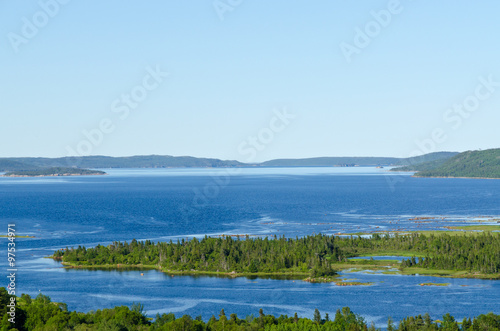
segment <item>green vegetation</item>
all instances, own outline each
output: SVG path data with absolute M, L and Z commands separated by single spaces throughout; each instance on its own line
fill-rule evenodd
M 46 168 L 35 170 L 24 170 L 8 172 L 2 176 L 9 177 L 29 177 L 52 176 L 64 176 L 97 175 L 105 175 L 106 173 L 102 171 L 85 169 L 77 168 L 55 167 Z
M 423 177 L 457 177 L 480 178 L 500 178 L 500 149 L 488 149 L 490 150 L 478 151 L 468 151 L 457 155 L 448 159 L 444 162 L 437 162 L 425 163 L 420 165 L 394 169 L 396 171 L 418 171 L 414 176 Z
M 15 325 L 9 321 L 10 316 L 6 313 L 11 309 L 6 305 L 11 302 L 11 297 L 3 286 L 0 290 L 0 315 L 2 319 L 0 323 L 0 330 L 14 330 L 25 331 L 40 330 L 150 330 L 150 324 L 143 312 L 141 305 L 133 305 L 131 309 L 124 306 L 94 311 L 88 313 L 68 312 L 66 304 L 52 302 L 48 296 L 40 294 L 34 299 L 25 294 L 16 298 Z
M 350 263 L 354 263 L 357 265 L 370 265 L 381 266 L 385 266 L 389 264 L 396 264 L 400 262 L 397 260 L 375 260 L 371 258 L 372 259 L 350 259 L 349 261 Z M 378 255 L 374 255 L 374 256 L 378 256 L 381 254 L 376 254 Z M 414 254 L 410 254 L 410 256 L 414 256 Z
M 353 259 L 348 260 L 340 262 L 334 264 L 335 269 L 339 270 L 343 270 L 345 272 L 354 272 L 366 270 L 376 271 L 380 271 L 387 270 L 387 266 L 388 267 L 398 268 L 400 266 L 399 261 L 395 260 L 375 260 Z
M 172 313 L 166 314 L 157 314 L 154 320 L 146 317 L 143 304 L 133 303 L 130 307 L 122 306 L 83 313 L 74 311 L 69 312 L 65 303 L 56 303 L 51 301 L 50 297 L 40 294 L 34 299 L 24 293 L 21 297 L 10 296 L 4 287 L 0 287 L 0 330 L 38 331 L 47 330 L 85 330 L 89 331 L 100 330 L 160 331 L 165 330 L 202 331 L 230 330 L 235 331 L 255 331 L 259 330 L 274 331 L 286 330 L 295 331 L 338 331 L 349 330 L 355 331 L 376 330 L 372 324 L 369 328 L 363 317 L 352 312 L 348 306 L 337 310 L 333 320 L 326 313 L 323 317 L 317 308 L 314 312 L 313 319 L 301 318 L 295 313 L 293 317 L 282 315 L 277 318 L 271 315 L 265 315 L 261 308 L 257 317 L 250 315 L 243 319 L 234 314 L 227 316 L 223 308 L 218 314 L 218 318 L 214 315 L 206 322 L 202 320 L 201 316 L 194 318 L 188 315 L 177 317 Z M 399 327 L 395 326 L 391 318 L 388 319 L 387 330 L 395 331 L 412 330 L 431 331 L 435 330 L 452 331 L 500 330 L 500 315 L 490 313 L 471 319 L 464 319 L 460 324 L 449 314 L 444 315 L 441 321 L 433 321 L 429 314 L 408 317 L 399 322 Z M 15 298 L 15 323 L 10 322 L 8 313 L 10 309 L 7 305 L 11 302 L 11 298 Z
M 446 234 L 450 236 L 473 236 L 478 235 L 484 232 L 490 232 L 494 230 L 483 229 L 485 230 L 475 230 L 461 229 L 461 227 L 458 227 L 455 229 L 452 227 L 447 227 L 448 230 L 433 230 L 417 232 L 426 235 L 434 235 L 438 236 L 445 233 Z M 456 231 L 448 231 L 450 230 L 454 230 Z
M 452 157 L 457 155 L 459 152 L 436 152 L 419 156 L 407 158 L 402 160 L 395 165 L 403 167 L 391 169 L 391 171 L 406 171 L 427 170 L 427 167 L 436 167 L 442 164 Z
M 452 152 L 437 152 L 416 157 L 406 158 L 380 157 L 322 157 L 299 159 L 279 159 L 267 161 L 258 165 L 263 166 L 275 167 L 284 166 L 314 166 L 318 167 L 325 166 L 351 166 L 355 165 L 360 166 L 400 165 L 419 164 L 435 160 L 445 160 L 459 153 Z
M 432 330 L 467 331 L 495 331 L 500 330 L 500 315 L 496 315 L 492 313 L 488 313 L 487 315 L 481 315 L 472 320 L 469 318 L 464 318 L 461 323 L 457 322 L 454 317 L 449 314 L 445 314 L 442 319 L 442 321 L 433 321 L 427 312 L 424 316 L 420 315 L 413 317 L 408 317 L 399 322 L 397 329 L 389 318 L 387 329 L 389 331 L 403 330 L 405 331 L 409 330 L 422 331 Z
M 429 272 L 443 270 L 461 277 L 479 277 L 494 278 L 499 276 L 500 266 L 500 234 L 490 232 L 471 235 L 450 235 L 445 233 L 438 235 L 411 234 L 394 236 L 373 234 L 372 238 L 353 237 L 343 238 L 318 234 L 313 236 L 292 239 L 283 237 L 271 239 L 263 238 L 236 240 L 230 237 L 216 238 L 205 237 L 201 241 L 197 239 L 154 243 L 150 241 L 140 242 L 134 240 L 130 243 L 115 242 L 107 247 L 99 245 L 93 248 L 81 247 L 55 251 L 53 258 L 74 266 L 101 266 L 134 265 L 153 266 L 166 272 L 199 273 L 229 273 L 235 276 L 254 274 L 309 274 L 311 278 L 335 276 L 335 270 L 351 268 L 370 269 L 382 268 L 386 265 L 394 265 L 394 261 L 358 260 L 347 260 L 351 257 L 371 255 L 411 255 L 411 259 L 403 260 L 399 266 L 404 273 L 416 273 L 413 269 L 424 269 Z
M 401 267 L 418 267 L 426 269 L 437 269 L 474 272 L 485 274 L 498 274 L 500 270 L 500 235 L 488 232 L 472 236 L 452 236 L 445 234 L 438 236 L 411 235 L 407 237 L 413 239 L 412 248 L 426 253 L 426 257 L 416 259 L 415 257 L 402 261 Z
M 304 280 L 304 281 L 312 283 L 325 283 L 338 282 L 338 278 L 336 277 L 327 276 L 325 277 L 309 277 L 305 279 Z
M 488 224 L 484 225 L 471 225 L 449 226 L 444 226 L 442 230 L 431 230 L 409 231 L 380 231 L 364 232 L 346 233 L 342 235 L 360 236 L 375 235 L 373 234 L 381 235 L 392 234 L 405 235 L 414 234 L 433 235 L 438 236 L 444 234 L 455 236 L 471 235 L 478 234 L 482 232 L 493 232 L 500 231 L 500 225 L 495 225 Z M 403 252 L 399 252 L 397 255 L 395 252 L 384 252 L 384 254 L 376 253 L 378 254 L 368 254 L 365 256 L 378 256 L 382 255 L 403 256 L 412 256 L 413 254 Z M 493 219 L 488 222 L 495 221 L 499 221 L 495 219 Z
M 369 286 L 375 284 L 372 282 L 336 282 L 335 284 L 338 286 Z
M 437 283 L 430 282 L 426 283 L 421 283 L 418 285 L 423 286 L 448 286 L 451 284 L 449 283 Z
M 500 225 L 471 225 L 469 226 L 455 226 L 447 227 L 448 229 L 452 229 L 468 231 L 499 231 L 500 229 Z
M 423 171 L 432 170 L 437 168 L 444 164 L 451 156 L 447 158 L 438 159 L 422 163 L 411 163 L 407 165 L 401 167 L 393 168 L 389 171 Z

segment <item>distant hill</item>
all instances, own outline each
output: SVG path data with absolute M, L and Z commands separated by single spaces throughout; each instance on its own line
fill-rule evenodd
M 387 166 L 410 165 L 414 165 L 435 160 L 444 160 L 458 154 L 457 152 L 437 152 L 416 157 L 408 158 L 380 157 L 323 157 L 299 159 L 278 159 L 260 163 L 259 166 L 277 167 L 284 166 L 316 166 L 320 167 L 325 166 L 350 166 L 354 165 L 359 166 Z
M 394 164 L 400 161 L 400 158 L 386 157 L 314 157 L 316 158 L 293 159 L 277 159 L 268 161 L 258 164 L 259 166 L 272 167 L 307 167 L 312 166 L 316 167 L 335 166 L 377 166 Z
M 256 164 L 247 164 L 231 160 L 223 160 L 212 158 L 199 158 L 187 156 L 163 156 L 157 155 L 122 157 L 96 156 L 71 157 L 53 158 L 31 158 L 27 157 L 19 158 L 0 158 L 0 171 L 39 170 L 54 167 L 79 168 L 172 168 L 195 167 L 199 168 L 212 167 L 216 168 L 225 167 L 306 167 L 314 166 L 319 167 L 346 166 L 383 166 L 416 164 L 432 160 L 449 158 L 457 153 L 442 152 L 440 153 L 434 153 L 415 158 L 369 157 L 323 157 L 300 159 L 278 159 Z
M 50 167 L 67 167 L 96 168 L 158 168 L 181 167 L 231 167 L 244 166 L 244 164 L 237 161 L 225 161 L 217 159 L 207 158 L 198 158 L 186 156 L 177 157 L 173 156 L 150 155 L 148 156 L 115 157 L 101 156 L 92 156 L 74 157 L 52 158 L 0 158 L 0 170 L 6 171 L 9 170 L 31 170 Z
M 106 175 L 106 173 L 102 171 L 85 169 L 78 168 L 54 167 L 49 168 L 45 168 L 36 170 L 26 170 L 12 171 L 8 172 L 3 175 L 5 177 L 34 177 L 57 176 L 78 176 L 101 175 Z
M 460 153 L 457 152 L 435 152 L 433 153 L 425 154 L 420 156 L 401 159 L 396 165 L 404 166 L 409 169 L 413 167 L 417 167 L 424 164 L 430 163 L 441 164 L 450 158 Z M 406 171 L 412 171 L 410 170 L 403 170 Z M 398 171 L 395 169 L 399 168 L 392 169 Z
M 461 153 L 449 159 L 437 166 L 434 164 L 423 164 L 419 167 L 423 170 L 416 173 L 415 176 L 422 177 L 458 177 L 481 178 L 500 178 L 500 149 L 488 149 L 490 150 L 476 151 L 469 151 Z M 424 170 L 429 167 L 431 169 Z
M 33 170 L 38 168 L 39 167 L 33 165 L 27 164 L 9 159 L 0 159 L 0 171 L 8 171 L 29 170 Z
M 437 168 L 446 162 L 449 159 L 437 159 L 439 160 L 434 160 L 429 162 L 425 162 L 420 164 L 414 164 L 406 166 L 394 168 L 393 168 L 389 171 L 395 171 L 395 172 L 399 171 L 404 172 L 412 172 L 423 171 L 432 170 Z

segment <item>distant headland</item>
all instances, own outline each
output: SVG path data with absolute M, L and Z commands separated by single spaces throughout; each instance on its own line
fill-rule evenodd
M 3 177 L 43 177 L 50 176 L 54 177 L 59 176 L 83 176 L 102 175 L 106 175 L 106 173 L 102 171 L 96 170 L 84 169 L 78 168 L 56 167 L 52 167 L 48 168 L 45 168 L 33 170 L 24 170 L 10 171 L 4 174 Z
M 446 159 L 442 159 L 418 164 L 413 164 L 403 167 L 391 169 L 393 171 L 417 171 L 413 176 L 418 177 L 457 178 L 500 179 L 500 149 L 487 149 L 489 150 L 467 151 Z

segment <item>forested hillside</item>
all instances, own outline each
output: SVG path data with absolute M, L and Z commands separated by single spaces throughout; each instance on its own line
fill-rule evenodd
M 416 176 L 423 177 L 453 177 L 500 178 L 500 149 L 489 149 L 491 150 L 477 151 L 470 151 L 458 154 L 445 162 L 435 169 L 422 171 L 415 174 Z
M 481 178 L 500 178 L 500 149 L 491 149 L 482 151 L 469 151 L 459 154 L 447 159 L 441 159 L 414 165 L 390 169 L 393 171 L 418 171 L 414 176 L 421 177 L 458 177 Z

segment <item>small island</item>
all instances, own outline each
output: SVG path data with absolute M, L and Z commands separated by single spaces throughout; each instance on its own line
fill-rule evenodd
M 52 258 L 63 263 L 67 268 L 87 268 L 118 269 L 124 267 L 135 267 L 141 269 L 156 269 L 171 275 L 216 275 L 225 277 L 256 276 L 282 276 L 298 278 L 312 283 L 335 282 L 339 286 L 372 285 L 367 283 L 343 282 L 337 277 L 339 271 L 351 272 L 365 270 L 376 270 L 407 275 L 422 274 L 443 277 L 500 279 L 500 234 L 491 231 L 479 232 L 463 232 L 460 236 L 451 231 L 439 233 L 411 233 L 403 235 L 381 235 L 374 233 L 369 239 L 358 236 L 343 238 L 320 234 L 298 238 L 274 237 L 235 239 L 229 236 L 216 238 L 206 236 L 200 240 L 196 238 L 156 243 L 149 241 L 114 242 L 107 246 L 64 248 L 53 253 Z M 382 256 L 408 256 L 399 263 L 395 260 L 351 260 L 350 258 L 369 255 Z
M 79 168 L 59 167 L 52 167 L 48 168 L 39 169 L 31 170 L 27 170 L 11 171 L 4 174 L 3 177 L 35 177 L 58 176 L 82 176 L 101 175 L 105 175 L 108 173 L 101 171 L 97 170 L 83 169 Z

